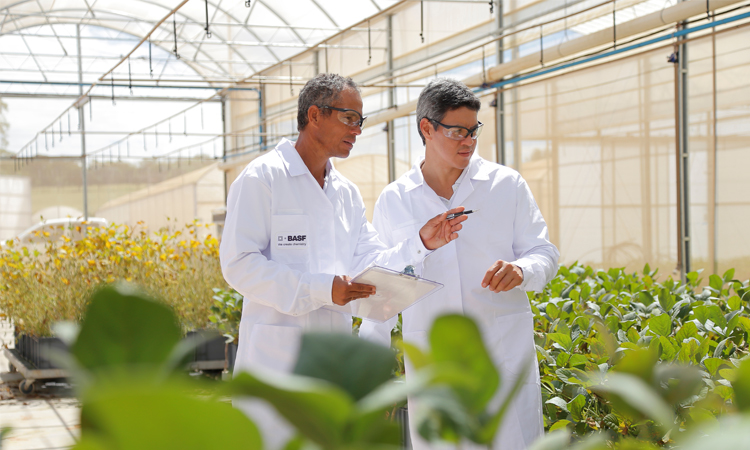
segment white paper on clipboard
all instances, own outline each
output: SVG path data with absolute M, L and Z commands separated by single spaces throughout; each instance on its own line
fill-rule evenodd
M 352 279 L 351 282 L 372 285 L 376 286 L 376 294 L 364 299 L 355 300 L 349 303 L 353 315 L 364 319 L 381 323 L 391 318 L 422 299 L 442 288 L 442 284 L 436 282 L 377 266 L 370 266 Z

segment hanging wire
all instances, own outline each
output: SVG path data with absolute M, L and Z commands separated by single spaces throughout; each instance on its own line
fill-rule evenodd
M 129 158 L 130 156 L 130 149 L 129 138 L 130 137 L 126 138 L 126 153 Z
M 202 131 L 204 128 L 204 116 L 203 103 L 201 103 L 200 106 L 201 127 Z
M 90 122 L 93 122 L 93 98 L 89 97 L 89 102 L 88 102 L 90 106 L 89 113 L 90 111 Z
M 617 40 L 616 19 L 616 0 L 613 0 L 613 9 L 612 13 L 613 19 L 613 48 L 616 49 L 617 47 Z
M 152 44 L 149 37 L 148 43 L 149 55 L 149 67 L 150 77 L 153 78 L 152 58 Z
M 68 123 L 67 121 L 68 129 L 68 135 L 70 138 L 71 134 L 71 123 L 70 114 L 70 110 L 68 110 L 67 115 Z
M 482 72 L 483 86 L 487 85 L 486 71 L 485 52 L 485 48 L 486 47 L 482 46 Z
M 423 43 L 425 42 L 424 35 L 424 0 L 420 0 L 420 17 L 421 25 L 420 34 L 421 42 Z
M 146 133 L 145 131 L 142 133 L 143 137 L 143 143 L 144 151 L 148 151 L 146 137 Z
M 494 2 L 495 1 L 491 0 L 489 1 L 490 13 L 491 14 L 495 13 L 494 12 Z
M 184 136 L 187 136 L 187 117 L 186 119 L 187 114 L 185 113 L 183 114 L 184 124 L 184 129 L 183 127 L 184 132 Z
M 176 24 L 176 14 L 173 14 L 173 23 L 174 43 L 174 52 L 176 59 L 180 59 L 180 55 L 178 53 L 177 39 Z
M 328 73 L 328 45 L 327 43 L 324 47 L 325 53 L 325 72 Z
M 133 93 L 132 78 L 131 63 L 130 58 L 128 58 L 128 70 L 129 86 L 130 94 L 132 97 Z
M 251 6 L 251 0 L 246 0 L 245 2 L 245 6 L 248 8 L 252 7 Z
M 59 139 L 61 143 L 63 139 L 63 127 L 62 120 L 60 120 L 59 125 L 59 134 L 60 136 Z
M 173 142 L 172 141 L 172 135 L 171 124 L 171 120 L 169 120 L 168 123 L 168 127 L 169 143 Z
M 111 96 L 112 104 L 116 106 L 114 89 L 113 72 L 114 72 L 113 70 L 110 74 L 111 78 Z
M 371 63 L 372 56 L 371 37 L 371 29 L 370 22 L 368 19 L 368 60 L 367 64 L 370 65 Z
M 48 142 L 47 133 L 44 133 L 45 143 L 45 151 L 49 151 L 49 147 Z
M 290 60 L 289 65 L 289 79 L 290 95 L 292 96 L 294 95 L 294 91 L 292 81 L 293 72 L 292 71 L 292 63 Z
M 212 38 L 212 34 L 209 28 L 209 17 L 208 4 L 208 0 L 205 0 L 206 23 L 205 32 L 206 30 L 206 37 L 208 38 Z
M 158 135 L 158 131 L 156 127 L 154 127 L 155 146 L 157 149 L 159 145 Z
M 710 16 L 709 0 L 706 0 L 706 19 L 709 20 L 710 20 L 711 14 Z
M 55 125 L 52 125 L 51 127 L 52 137 L 51 135 L 51 140 L 52 148 L 56 147 L 55 146 L 54 126 Z
M 121 148 L 120 144 L 121 144 L 118 140 L 117 147 L 117 161 L 120 162 L 121 162 Z
M 543 55 L 544 57 L 543 50 L 543 29 L 541 23 L 540 25 L 540 63 L 543 68 L 544 66 L 544 60 Z

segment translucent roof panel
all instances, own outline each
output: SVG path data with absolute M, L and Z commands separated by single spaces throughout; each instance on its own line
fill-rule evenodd
M 212 83 L 228 83 L 238 81 L 313 46 L 322 40 L 397 2 L 397 0 L 362 0 L 355 2 L 340 0 L 251 0 L 248 8 L 245 0 L 189 0 L 174 16 L 161 24 L 151 37 L 152 44 L 161 50 L 160 55 L 174 54 L 193 69 L 199 79 Z M 179 0 L 0 0 L 0 61 L 7 65 L 6 69 L 24 69 L 13 75 L 48 81 L 58 80 L 57 76 L 67 79 L 77 70 L 76 62 L 68 60 L 67 56 L 76 54 L 75 41 L 72 46 L 61 37 L 58 28 L 65 24 L 82 24 L 85 33 L 98 33 L 103 45 L 127 43 L 121 51 L 126 53 L 178 4 Z M 156 79 L 176 75 L 167 71 L 155 74 Z M 90 63 L 86 70 L 94 72 L 94 64 Z M 109 60 L 110 68 L 117 60 Z

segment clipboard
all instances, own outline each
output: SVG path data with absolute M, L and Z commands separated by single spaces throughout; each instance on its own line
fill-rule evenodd
M 409 307 L 442 288 L 442 284 L 405 273 L 392 270 L 379 266 L 374 265 L 367 268 L 354 277 L 351 282 L 372 285 L 376 286 L 376 294 L 368 298 L 355 300 L 349 303 L 352 315 L 374 322 L 383 323 Z

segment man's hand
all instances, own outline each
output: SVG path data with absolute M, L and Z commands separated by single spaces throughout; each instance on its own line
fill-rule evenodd
M 332 289 L 332 300 L 334 304 L 342 306 L 356 299 L 368 297 L 376 292 L 375 286 L 350 282 L 351 278 L 347 276 L 335 276 L 333 280 Z
M 469 216 L 463 215 L 447 221 L 448 214 L 462 212 L 465 208 L 461 206 L 445 212 L 429 220 L 420 230 L 419 235 L 425 247 L 430 250 L 434 250 L 443 246 L 458 237 L 457 233 L 462 227 L 461 222 L 467 220 Z
M 523 272 L 521 268 L 505 261 L 498 260 L 488 269 L 481 283 L 482 288 L 488 287 L 491 291 L 496 293 L 508 291 L 520 285 L 523 281 Z

